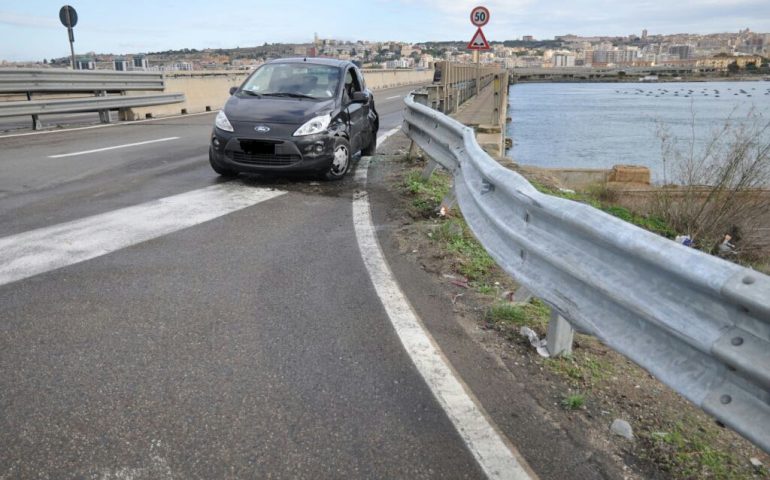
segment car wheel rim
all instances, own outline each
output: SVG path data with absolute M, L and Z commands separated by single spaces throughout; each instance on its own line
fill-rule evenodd
M 334 152 L 334 157 L 332 165 L 332 172 L 336 175 L 340 175 L 346 171 L 349 159 L 349 155 L 347 147 L 343 145 L 339 145 Z

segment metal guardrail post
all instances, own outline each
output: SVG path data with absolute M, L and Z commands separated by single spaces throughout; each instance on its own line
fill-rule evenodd
M 440 165 L 437 162 L 430 158 L 428 158 L 428 162 L 423 170 L 421 174 L 421 180 L 427 181 L 435 171 Z
M 570 324 L 554 309 L 552 309 L 546 338 L 547 342 L 546 346 L 549 353 L 552 357 L 568 355 L 572 353 L 572 346 L 574 335 L 574 330 Z
M 110 118 L 110 114 L 109 110 L 104 109 L 104 110 L 98 110 L 100 121 L 102 124 L 106 124 L 110 123 L 111 119 Z M 96 92 L 96 96 L 105 97 L 107 96 L 107 92 L 103 90 L 101 91 Z
M 31 114 L 32 120 L 32 128 L 33 130 L 37 130 L 42 129 L 42 124 L 40 120 L 39 121 L 39 116 L 35 114 L 33 114 L 32 116 Z M 32 101 L 32 93 L 30 92 L 26 92 L 26 96 L 28 101 Z

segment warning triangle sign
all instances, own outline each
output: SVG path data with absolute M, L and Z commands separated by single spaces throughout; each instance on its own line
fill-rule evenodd
M 472 50 L 489 50 L 490 46 L 483 33 L 483 32 L 480 26 L 466 48 Z

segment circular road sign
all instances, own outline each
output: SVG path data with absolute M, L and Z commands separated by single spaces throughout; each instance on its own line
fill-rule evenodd
M 487 24 L 490 18 L 490 14 L 487 8 L 482 6 L 478 6 L 473 9 L 471 13 L 470 17 L 472 24 L 478 27 L 481 27 Z
M 75 10 L 72 6 L 66 5 L 60 9 L 59 15 L 61 23 L 66 27 L 70 28 L 74 27 L 77 23 L 78 16 Z

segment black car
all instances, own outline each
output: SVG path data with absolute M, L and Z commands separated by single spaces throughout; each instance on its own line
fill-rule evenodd
M 294 58 L 275 60 L 262 65 L 249 76 L 240 87 L 231 89 L 231 96 L 216 117 L 209 152 L 211 166 L 220 175 L 233 176 L 241 172 L 269 173 L 288 172 L 317 172 L 332 180 L 342 178 L 350 168 L 352 154 L 360 151 L 364 155 L 372 155 L 376 147 L 376 139 L 379 123 L 372 92 L 367 89 L 361 71 L 351 62 L 317 58 Z

